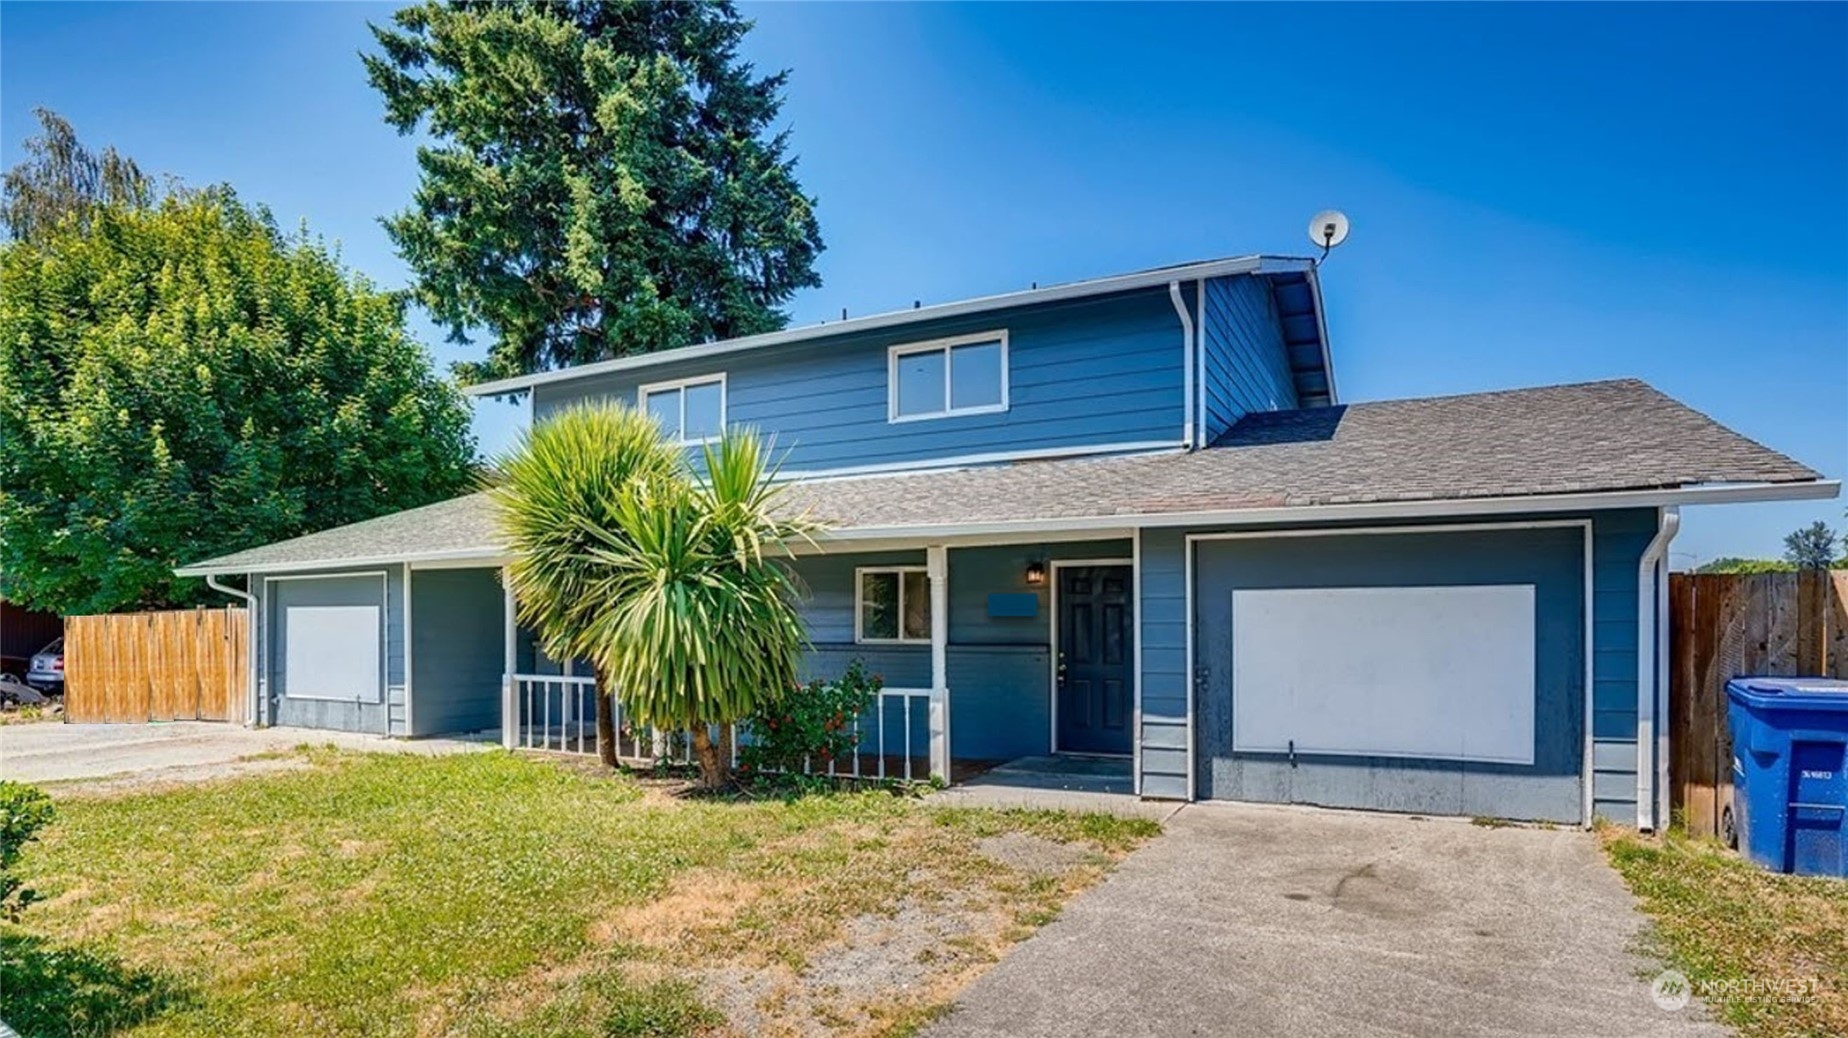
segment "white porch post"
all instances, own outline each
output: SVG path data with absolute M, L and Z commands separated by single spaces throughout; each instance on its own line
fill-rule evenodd
M 515 601 L 508 569 L 503 566 L 501 573 L 504 595 L 504 666 L 502 696 L 502 745 L 511 750 L 517 745 L 518 721 L 515 674 L 517 667 L 517 626 Z
M 931 685 L 929 704 L 929 748 L 931 777 L 948 783 L 950 776 L 949 706 L 947 680 L 948 587 L 947 548 L 943 544 L 927 545 L 926 566 L 930 597 Z

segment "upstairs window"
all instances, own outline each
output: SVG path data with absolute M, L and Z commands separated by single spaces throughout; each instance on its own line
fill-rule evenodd
M 894 422 L 1004 411 L 1008 408 L 1007 332 L 997 331 L 929 342 L 894 346 L 889 352 L 889 420 Z
M 724 374 L 644 385 L 639 389 L 640 408 L 656 421 L 669 439 L 682 444 L 701 444 L 719 436 L 725 425 L 726 386 Z
M 896 642 L 929 642 L 931 627 L 930 598 L 926 568 L 920 567 L 884 567 L 856 569 L 856 641 L 863 643 Z

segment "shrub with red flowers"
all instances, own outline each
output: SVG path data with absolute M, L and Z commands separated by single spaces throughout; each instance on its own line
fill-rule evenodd
M 860 660 L 854 660 L 836 680 L 812 680 L 768 699 L 748 720 L 738 750 L 740 770 L 747 774 L 766 772 L 803 773 L 805 764 L 818 773 L 826 771 L 830 762 L 850 760 L 861 736 L 855 727 L 855 719 L 871 707 L 883 686 L 880 676 L 868 673 Z

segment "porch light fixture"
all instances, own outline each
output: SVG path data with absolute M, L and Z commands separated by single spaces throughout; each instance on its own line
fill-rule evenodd
M 1045 584 L 1047 575 L 1046 563 L 1036 560 L 1028 563 L 1026 567 L 1024 577 L 1025 583 L 1029 586 L 1037 587 Z

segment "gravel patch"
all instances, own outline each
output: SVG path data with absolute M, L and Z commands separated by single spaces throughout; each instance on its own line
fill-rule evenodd
M 972 913 L 956 905 L 928 904 L 908 898 L 890 915 L 861 915 L 845 923 L 843 940 L 812 961 L 802 978 L 806 986 L 831 990 L 853 1000 L 912 987 L 932 976 L 943 943 L 978 932 L 977 922 Z
M 983 855 L 998 864 L 1037 876 L 1058 875 L 1093 858 L 1096 852 L 1083 845 L 1062 843 L 1029 833 L 1010 832 L 997 836 L 984 838 L 977 843 L 977 849 Z

